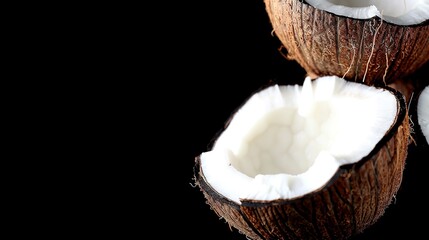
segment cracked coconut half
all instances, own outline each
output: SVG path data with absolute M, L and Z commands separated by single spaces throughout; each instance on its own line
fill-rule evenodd
M 400 186 L 407 151 L 409 130 L 404 98 L 398 91 L 388 88 L 378 88 L 344 80 L 335 76 L 327 76 L 312 80 L 308 76 L 302 85 L 272 85 L 257 92 L 248 99 L 233 115 L 225 128 L 215 140 L 211 149 L 196 157 L 195 179 L 212 209 L 232 226 L 251 239 L 344 239 L 362 231 L 377 220 L 381 216 Z
M 297 61 L 313 79 L 319 76 L 335 75 L 353 81 L 360 81 L 370 85 L 388 84 L 408 76 L 413 73 L 429 60 L 429 0 L 278 0 L 264 0 L 267 12 L 275 34 L 279 39 L 286 50 L 287 57 Z

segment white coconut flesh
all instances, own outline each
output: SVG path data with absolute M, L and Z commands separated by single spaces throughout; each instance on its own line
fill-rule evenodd
M 423 134 L 425 137 L 427 142 L 429 143 L 429 86 L 426 86 L 422 91 L 420 94 L 418 101 L 417 108 L 418 122 Z
M 388 22 L 399 25 L 412 25 L 419 24 L 429 19 L 429 0 L 306 0 L 307 3 L 318 9 L 327 11 L 337 15 L 360 19 L 367 19 L 378 16 L 385 21 Z
M 200 156 L 202 173 L 212 188 L 225 197 L 239 204 L 241 199 L 263 200 L 292 199 L 320 189 L 334 176 L 340 166 L 357 162 L 369 154 L 393 125 L 398 111 L 398 102 L 395 96 L 389 91 L 349 81 L 333 76 L 327 76 L 312 80 L 307 77 L 302 85 L 274 85 L 255 93 L 235 112 L 227 126 L 216 140 L 210 151 L 203 152 Z

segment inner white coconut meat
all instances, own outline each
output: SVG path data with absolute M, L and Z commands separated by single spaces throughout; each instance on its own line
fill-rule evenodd
M 418 122 L 421 128 L 422 132 L 425 137 L 427 142 L 429 143 L 429 86 L 426 86 L 422 91 L 420 94 L 418 101 L 417 108 Z
M 396 97 L 389 91 L 345 80 L 334 76 L 327 76 L 313 80 L 306 78 L 303 85 L 273 85 L 258 92 L 251 96 L 233 116 L 229 124 L 217 139 L 211 150 L 200 154 L 202 172 L 210 185 L 219 193 L 227 198 L 240 204 L 240 199 L 266 200 L 285 199 L 292 199 L 320 189 L 334 176 L 340 166 L 357 162 L 369 154 L 390 128 L 394 121 L 398 110 Z
M 420 24 L 429 18 L 429 0 L 306 0 L 307 3 L 318 9 L 330 12 L 334 14 L 359 19 L 368 19 L 377 16 L 388 22 L 400 25 L 409 25 Z

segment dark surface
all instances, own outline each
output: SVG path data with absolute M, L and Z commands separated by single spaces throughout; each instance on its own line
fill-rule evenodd
M 22 106 L 11 107 L 24 114 L 12 115 L 12 120 L 18 119 L 18 126 L 10 128 L 14 137 L 6 141 L 15 145 L 13 162 L 21 165 L 12 169 L 11 182 L 19 181 L 22 185 L 9 184 L 14 190 L 12 200 L 18 200 L 7 219 L 7 225 L 12 226 L 15 234 L 48 237 L 99 237 L 103 235 L 119 239 L 192 239 L 245 240 L 245 236 L 232 229 L 209 208 L 199 190 L 193 186 L 194 158 L 204 151 L 232 113 L 256 90 L 273 82 L 284 84 L 302 83 L 305 73 L 295 62 L 286 60 L 278 50 L 281 46 L 277 38 L 271 34 L 271 26 L 262 0 L 234 0 L 230 1 L 152 1 L 140 6 L 109 4 L 67 6 L 55 9 L 66 21 L 49 14 L 40 14 L 26 24 L 35 32 L 19 29 L 25 35 L 15 37 L 22 41 L 14 57 L 30 62 L 23 67 L 12 60 L 7 61 L 19 67 L 13 82 L 17 89 L 5 88 L 5 93 L 15 90 L 7 103 L 22 100 Z M 358 239 L 386 239 L 405 234 L 410 240 L 426 234 L 428 150 L 412 146 L 404 174 L 404 182 L 394 202 L 380 221 L 362 235 Z M 20 158 L 21 153 L 29 153 L 30 157 Z M 29 74 L 29 78 L 20 78 L 21 73 Z M 162 4 L 153 8 L 150 3 Z M 22 141 L 30 147 L 20 145 Z M 63 14 L 67 8 L 70 14 Z
M 184 74 L 183 79 L 173 84 L 173 88 L 181 86 L 185 91 L 180 93 L 180 103 L 173 101 L 173 108 L 180 108 L 180 124 L 174 124 L 174 138 L 168 141 L 178 149 L 171 170 L 176 173 L 180 172 L 172 187 L 179 192 L 180 203 L 173 210 L 176 221 L 186 223 L 174 232 L 174 236 L 186 239 L 246 239 L 245 236 L 232 229 L 210 209 L 198 188 L 193 187 L 193 174 L 194 158 L 202 152 L 207 150 L 208 145 L 230 116 L 252 93 L 267 84 L 274 82 L 282 84 L 302 83 L 306 74 L 295 62 L 286 60 L 278 50 L 281 46 L 277 38 L 271 34 L 271 26 L 266 15 L 264 1 L 251 0 L 235 2 L 204 4 L 204 8 L 194 14 L 186 21 L 188 38 L 182 39 L 183 45 L 177 49 L 178 53 L 170 61 L 182 64 L 177 73 Z M 428 148 L 417 127 L 413 136 L 417 144 L 411 143 L 401 187 L 394 200 L 380 220 L 353 240 L 395 238 L 403 235 L 412 240 L 427 233 L 425 225 L 428 207 L 426 198 L 429 154 Z M 426 65 L 418 74 L 426 79 L 429 70 Z M 415 113 L 411 112 L 412 119 L 416 125 Z M 186 62 L 181 61 L 178 56 L 187 58 Z

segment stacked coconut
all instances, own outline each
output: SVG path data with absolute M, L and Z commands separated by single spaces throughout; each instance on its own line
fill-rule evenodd
M 301 85 L 270 85 L 253 94 L 233 113 L 209 150 L 196 157 L 195 180 L 211 208 L 230 225 L 251 239 L 346 239 L 359 233 L 376 222 L 383 214 L 400 187 L 411 136 L 408 109 L 411 93 L 418 92 L 418 121 L 421 130 L 428 139 L 429 87 L 417 87 L 413 81 L 404 81 L 429 61 L 429 0 L 412 1 L 396 0 L 373 1 L 327 0 L 265 0 L 266 9 L 274 31 L 287 51 L 289 58 L 297 61 L 308 73 Z

